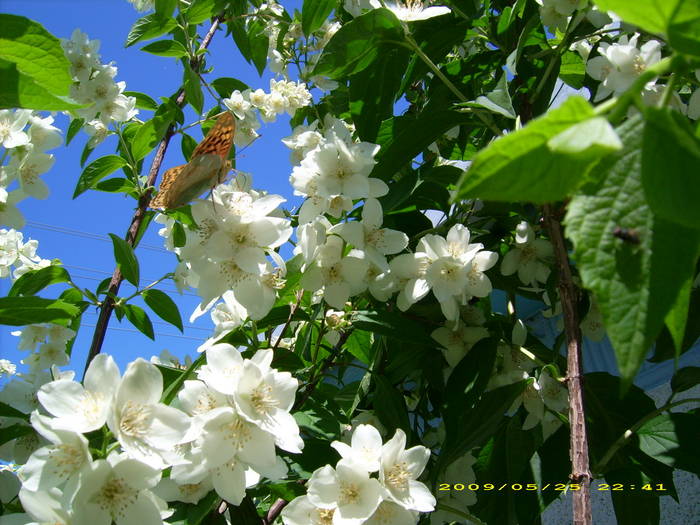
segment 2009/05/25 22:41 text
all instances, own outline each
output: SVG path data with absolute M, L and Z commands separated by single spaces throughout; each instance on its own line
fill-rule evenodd
M 506 490 L 517 491 L 543 491 L 547 490 L 562 491 L 577 491 L 581 489 L 581 485 L 576 483 L 550 483 L 542 485 L 535 483 L 522 484 L 520 483 L 509 483 L 497 484 L 487 483 L 483 484 L 473 483 L 466 484 L 462 483 L 440 483 L 437 491 L 462 491 L 466 490 L 471 491 L 502 491 Z M 612 483 L 614 484 L 600 483 L 592 489 L 599 491 L 618 491 L 631 490 L 654 491 L 667 491 L 662 483 L 637 485 L 632 484 Z

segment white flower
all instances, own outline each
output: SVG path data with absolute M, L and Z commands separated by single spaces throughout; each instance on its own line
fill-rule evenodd
M 293 500 L 282 510 L 281 517 L 285 525 L 333 525 L 333 519 L 334 509 L 321 508 L 315 505 L 309 500 L 307 495 L 297 497 Z
M 154 8 L 154 0 L 127 0 L 133 4 L 135 9 L 140 12 L 151 10 Z
M 302 287 L 308 290 L 315 291 L 323 290 L 323 297 L 328 304 L 337 309 L 343 309 L 346 302 L 350 297 L 358 294 L 365 290 L 367 286 L 365 279 L 369 263 L 364 259 L 351 255 L 343 257 L 343 243 L 341 237 L 332 236 L 327 239 L 326 244 L 320 249 L 316 260 L 313 265 L 308 268 L 302 277 L 301 281 Z
M 407 310 L 411 305 L 420 300 L 428 294 L 430 290 L 430 285 L 426 278 L 427 271 L 430 263 L 427 254 L 420 252 L 399 255 L 390 261 L 390 271 L 396 281 L 396 287 L 400 290 L 397 299 L 397 305 L 401 311 Z
M 419 21 L 443 15 L 451 12 L 450 8 L 445 6 L 435 6 L 425 7 L 422 0 L 405 0 L 401 1 L 386 2 L 386 7 L 393 12 L 398 19 L 405 22 Z
M 519 280 L 529 286 L 535 287 L 539 283 L 546 283 L 550 273 L 550 267 L 553 257 L 553 248 L 549 241 L 542 239 L 536 239 L 533 229 L 525 220 L 517 225 L 515 239 L 516 247 L 512 249 L 504 256 L 501 266 L 501 273 L 506 276 L 511 275 L 517 271 Z
M 418 522 L 419 512 L 409 510 L 389 500 L 383 500 L 372 516 L 368 520 L 364 522 L 364 525 L 411 525 Z
M 156 366 L 139 358 L 128 365 L 114 398 L 107 420 L 108 426 L 125 451 L 131 456 L 155 468 L 163 468 L 171 463 L 170 458 L 174 446 L 182 442 L 190 425 L 189 417 L 185 413 L 159 402 L 163 392 L 163 383 L 162 376 Z
M 395 435 L 382 446 L 381 465 L 379 473 L 379 478 L 388 492 L 389 499 L 409 510 L 413 510 L 421 512 L 429 512 L 434 510 L 436 500 L 427 487 L 417 479 L 423 471 L 430 456 L 430 451 L 424 446 L 415 446 L 406 450 L 406 435 L 401 429 L 397 429 Z
M 31 110 L 18 109 L 13 111 L 8 109 L 4 109 L 0 111 L 0 145 L 8 149 L 26 145 L 30 142 L 29 136 L 23 131 L 28 121 L 31 114 Z
M 382 207 L 377 199 L 370 198 L 365 201 L 363 208 L 361 221 L 347 222 L 339 224 L 331 228 L 328 233 L 336 233 L 349 243 L 366 254 L 369 260 L 383 271 L 387 271 L 389 266 L 385 255 L 397 253 L 405 249 L 408 243 L 408 236 L 402 232 L 381 227 L 383 216 Z
M 113 397 L 116 392 L 120 382 L 120 377 L 118 368 L 112 357 L 106 354 L 98 354 L 91 362 L 85 374 L 84 381 L 84 386 L 77 382 L 64 380 L 54 381 L 46 384 L 41 387 L 38 393 L 39 400 L 47 411 L 57 418 L 52 422 L 55 428 L 70 430 L 83 433 L 92 431 L 101 427 L 105 424 L 111 405 Z
M 84 474 L 73 502 L 74 516 L 74 524 L 79 525 L 105 524 L 114 522 L 118 525 L 129 525 L 137 523 L 141 525 L 162 525 L 163 519 L 161 512 L 165 510 L 166 504 L 149 490 L 156 486 L 161 477 L 160 471 L 138 460 L 112 452 L 107 459 L 94 462 L 89 472 Z
M 464 490 L 439 491 L 437 496 L 438 502 L 437 509 L 430 516 L 430 523 L 436 525 L 442 525 L 445 522 L 461 521 L 463 517 L 444 508 L 441 504 L 453 509 L 463 510 L 477 502 L 476 494 L 467 487 L 477 479 L 472 467 L 476 460 L 471 454 L 467 453 L 447 466 L 444 475 L 440 478 L 446 483 L 457 484 L 457 483 L 465 485 Z
M 477 342 L 489 336 L 488 330 L 480 326 L 468 326 L 459 319 L 455 322 L 447 321 L 444 326 L 437 329 L 431 333 L 431 337 L 444 347 L 443 353 L 450 368 L 454 368 Z
M 63 430 L 53 427 L 53 420 L 34 411 L 31 416 L 32 426 L 52 444 L 35 451 L 20 470 L 19 475 L 24 488 L 32 491 L 49 489 L 53 487 L 58 487 L 72 478 L 77 482 L 77 478 L 81 471 L 89 467 L 92 459 L 89 452 L 87 439 L 81 434 L 68 430 Z
M 232 395 L 234 392 L 243 367 L 244 360 L 241 355 L 234 347 L 229 344 L 223 343 L 213 345 L 206 349 L 207 364 L 199 368 L 197 372 L 198 378 L 212 388 L 226 395 Z M 268 367 L 271 360 L 271 355 L 264 354 L 265 357 L 270 359 L 270 361 L 263 361 Z
M 374 472 L 379 470 L 380 466 L 380 459 L 382 448 L 382 440 L 381 436 L 376 428 L 370 425 L 363 424 L 356 427 L 352 435 L 350 446 L 345 443 L 338 441 L 332 441 L 331 446 L 336 449 L 343 459 L 347 460 L 369 472 Z
M 612 94 L 618 95 L 627 90 L 640 74 L 650 66 L 658 62 L 661 58 L 661 43 L 655 40 L 651 40 L 642 45 L 640 49 L 636 47 L 639 34 L 635 34 L 628 40 L 627 36 L 622 36 L 618 42 L 613 44 L 601 43 L 599 49 L 601 56 L 595 57 L 589 60 L 586 65 L 586 71 L 592 78 L 602 81 L 595 96 L 594 101 L 598 101 Z
M 606 332 L 603 318 L 596 302 L 592 300 L 589 310 L 587 314 L 580 324 L 581 330 L 584 336 L 596 342 L 602 341 L 605 336 Z
M 246 360 L 243 365 L 242 371 L 233 395 L 236 408 L 245 419 L 257 425 L 274 436 L 277 446 L 290 452 L 299 453 L 304 445 L 299 435 L 299 428 L 296 422 L 289 412 L 293 405 L 298 382 L 289 372 L 279 372 L 263 364 L 262 366 L 252 360 Z M 261 350 L 256 354 L 262 354 L 266 357 L 266 361 L 272 357 L 272 350 Z
M 16 374 L 16 365 L 10 361 L 6 359 L 0 359 L 0 379 L 4 375 L 10 376 Z
M 9 226 L 18 229 L 24 227 L 25 223 L 25 219 L 21 212 L 17 209 L 16 204 L 25 198 L 26 198 L 26 194 L 20 189 L 15 190 L 9 193 L 2 187 L 0 187 L 0 224 Z
M 51 116 L 43 118 L 37 115 L 32 115 L 29 119 L 31 125 L 29 129 L 29 134 L 30 140 L 35 150 L 44 151 L 55 148 L 61 145 L 62 141 L 59 128 L 52 125 L 55 119 Z
M 360 523 L 371 516 L 380 504 L 383 494 L 382 487 L 376 479 L 370 478 L 366 470 L 349 461 L 340 460 L 335 469 L 329 465 L 316 469 L 309 480 L 307 495 L 310 502 L 319 508 L 334 509 L 332 523 Z
M 22 488 L 19 492 L 19 497 L 22 507 L 33 520 L 28 520 L 13 522 L 10 521 L 9 516 L 7 525 L 15 525 L 23 524 L 34 525 L 34 523 L 40 524 L 63 525 L 75 525 L 71 513 L 66 509 L 65 498 L 63 492 L 57 488 L 51 488 L 45 491 L 32 491 Z

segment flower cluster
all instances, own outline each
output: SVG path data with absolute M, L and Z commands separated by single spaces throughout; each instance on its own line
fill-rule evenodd
M 21 361 L 30 367 L 30 373 L 48 369 L 54 365 L 59 366 L 64 366 L 68 364 L 70 358 L 66 352 L 66 344 L 77 335 L 74 330 L 60 325 L 47 323 L 28 325 L 21 330 L 10 332 L 15 336 L 19 337 L 18 349 L 30 352 L 29 356 Z
M 216 345 L 207 350 L 207 363 L 198 370 L 198 379 L 186 381 L 173 406 L 162 404 L 163 376 L 155 365 L 142 359 L 129 363 L 122 377 L 111 355 L 99 354 L 90 364 L 82 384 L 73 381 L 71 375 L 41 381 L 34 397 L 41 403 L 27 406 L 15 402 L 11 405 L 26 413 L 30 412 L 33 445 L 23 457 L 3 446 L 2 459 L 23 463 L 17 474 L 22 483 L 19 498 L 27 515 L 14 517 L 18 520 L 63 523 L 114 522 L 118 524 L 139 523 L 159 525 L 172 514 L 167 501 L 196 502 L 212 490 L 234 505 L 241 504 L 246 488 L 256 484 L 262 476 L 275 480 L 286 476 L 287 466 L 275 453 L 275 447 L 297 454 L 303 446 L 298 426 L 290 414 L 298 383 L 287 373 L 271 368 L 272 350 L 261 350 L 247 360 L 231 345 Z M 101 444 L 91 452 L 85 434 L 102 429 Z M 3 402 L 9 398 L 8 386 L 2 392 Z
M 117 68 L 111 64 L 102 64 L 98 51 L 100 43 L 96 40 L 89 40 L 86 34 L 82 33 L 79 29 L 75 29 L 70 40 L 62 39 L 62 45 L 66 56 L 71 64 L 71 72 L 74 82 L 71 88 L 71 97 L 78 102 L 88 106 L 76 110 L 76 114 L 87 122 L 87 131 L 92 137 L 90 145 L 94 147 L 107 136 L 107 127 L 111 121 L 125 122 L 133 118 L 139 112 L 135 108 L 136 98 L 123 95 L 126 86 L 124 81 L 115 83 L 114 79 L 117 73 Z
M 49 192 L 48 187 L 40 176 L 50 170 L 55 160 L 53 155 L 45 152 L 60 145 L 62 141 L 59 129 L 52 125 L 54 120 L 52 116 L 43 117 L 30 110 L 19 109 L 15 110 L 0 110 L 0 145 L 10 153 L 9 162 L 5 165 L 0 166 L 0 225 L 6 225 L 16 228 L 24 227 L 25 219 L 15 205 L 28 196 L 40 199 L 47 199 Z M 18 187 L 9 191 L 8 189 L 14 182 Z
M 406 449 L 406 436 L 402 430 L 397 429 L 395 435 L 384 444 L 378 430 L 370 425 L 359 425 L 353 433 L 350 445 L 335 440 L 331 445 L 341 456 L 335 467 L 328 465 L 315 470 L 307 484 L 307 494 L 296 498 L 281 512 L 284 525 L 332 524 L 396 524 L 407 525 L 418 522 L 420 512 L 431 512 L 435 506 L 435 499 L 427 487 L 417 479 L 423 471 L 430 456 L 430 450 L 420 445 Z
M 5 278 L 10 277 L 15 280 L 27 272 L 33 270 L 41 269 L 50 265 L 51 261 L 42 258 L 37 255 L 38 241 L 32 240 L 24 242 L 23 234 L 13 229 L 8 230 L 4 229 L 0 229 L 0 278 Z
M 230 97 L 223 100 L 224 104 L 237 118 L 236 133 L 234 139 L 234 143 L 239 146 L 245 146 L 249 144 L 259 136 L 256 131 L 260 126 L 258 115 L 265 122 L 273 122 L 279 114 L 286 113 L 293 117 L 296 110 L 309 105 L 311 101 L 311 95 L 304 83 L 284 80 L 278 81 L 270 79 L 270 93 L 260 89 L 253 91 L 249 89 L 244 91 L 235 90 Z
M 516 246 L 505 255 L 501 264 L 501 273 L 507 276 L 516 273 L 521 282 L 528 286 L 537 287 L 537 283 L 546 284 L 551 271 L 550 266 L 553 261 L 553 247 L 548 240 L 535 238 L 534 230 L 526 221 L 522 221 L 516 226 L 515 242 Z
M 258 320 L 265 316 L 272 307 L 276 298 L 276 290 L 281 287 L 285 269 L 284 262 L 275 250 L 290 238 L 292 231 L 289 220 L 280 217 L 277 208 L 285 200 L 277 195 L 262 194 L 250 189 L 250 178 L 239 175 L 232 183 L 220 185 L 212 191 L 212 200 L 199 200 L 194 202 L 191 207 L 196 226 L 186 231 L 186 244 L 180 248 L 173 247 L 173 219 L 161 215 L 156 220 L 167 225 L 158 233 L 166 238 L 166 246 L 177 253 L 181 261 L 175 275 L 182 275 L 188 285 L 196 287 L 202 301 L 193 318 L 198 317 L 210 309 L 219 298 L 223 298 L 225 304 L 217 310 L 229 322 L 228 329 L 236 328 L 248 317 Z M 268 260 L 269 255 L 275 264 Z

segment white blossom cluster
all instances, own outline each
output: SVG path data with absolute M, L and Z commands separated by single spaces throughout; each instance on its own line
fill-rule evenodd
M 29 352 L 29 356 L 22 360 L 22 364 L 28 365 L 31 373 L 36 373 L 40 371 L 49 369 L 53 366 L 64 366 L 68 364 L 70 358 L 66 352 L 66 345 L 76 334 L 74 330 L 57 324 L 45 323 L 24 326 L 21 330 L 10 332 L 14 336 L 19 337 L 18 349 Z
M 100 143 L 108 134 L 107 126 L 113 121 L 118 122 L 125 122 L 137 115 L 139 110 L 135 109 L 136 98 L 123 95 L 126 86 L 125 82 L 114 82 L 118 69 L 112 64 L 102 64 L 98 51 L 100 43 L 98 40 L 89 40 L 86 34 L 82 33 L 79 29 L 75 29 L 70 40 L 62 39 L 62 45 L 66 56 L 71 64 L 71 74 L 75 83 L 71 86 L 71 97 L 79 103 L 89 105 L 74 112 L 86 121 L 86 132 L 91 135 L 90 146 L 93 147 Z
M 374 9 L 385 7 L 393 12 L 398 19 L 405 22 L 410 22 L 424 20 L 449 13 L 451 9 L 445 6 L 427 6 L 423 0 L 390 0 L 386 1 L 382 0 L 344 0 L 343 7 L 346 11 L 354 17 L 361 15 L 364 11 Z
M 547 240 L 535 237 L 535 233 L 532 227 L 526 221 L 522 221 L 516 226 L 515 241 L 515 247 L 505 255 L 501 264 L 501 273 L 507 276 L 517 273 L 519 280 L 528 286 L 537 287 L 538 283 L 545 284 L 551 272 L 550 267 L 553 262 L 554 256 L 552 244 Z
M 191 206 L 196 228 L 186 230 L 186 244 L 180 248 L 174 247 L 173 228 L 174 220 L 162 215 L 155 220 L 166 225 L 158 234 L 166 238 L 166 247 L 178 254 L 180 262 L 175 274 L 180 284 L 195 287 L 202 300 L 200 305 L 193 315 L 193 319 L 205 313 L 221 298 L 223 302 L 213 313 L 217 329 L 217 337 L 241 325 L 248 317 L 257 320 L 265 316 L 273 306 L 286 271 L 284 260 L 274 251 L 291 237 L 292 229 L 289 220 L 281 217 L 278 207 L 284 200 L 281 196 L 258 193 L 250 188 L 250 178 L 240 174 L 232 183 L 219 185 L 213 190 L 211 200 L 197 200 Z
M 29 271 L 40 269 L 50 265 L 51 261 L 47 259 L 43 259 L 37 255 L 38 244 L 38 240 L 30 240 L 24 243 L 24 237 L 22 233 L 13 229 L 0 229 L 0 278 L 6 278 L 11 277 L 13 280 L 18 278 Z
M 256 130 L 260 128 L 260 122 L 257 115 L 265 122 L 273 122 L 279 114 L 286 113 L 293 117 L 296 110 L 309 105 L 312 99 L 310 94 L 304 83 L 285 80 L 270 79 L 270 93 L 267 93 L 261 89 L 240 91 L 236 89 L 229 98 L 222 99 L 224 103 L 237 119 L 234 143 L 239 146 L 245 146 L 249 144 L 259 136 Z
M 331 445 L 341 456 L 335 467 L 328 465 L 315 470 L 307 484 L 307 494 L 296 498 L 281 512 L 284 525 L 332 524 L 337 525 L 408 525 L 417 523 L 420 513 L 434 511 L 435 498 L 424 484 L 417 479 L 423 471 L 430 457 L 430 450 L 420 445 L 406 449 L 406 434 L 398 428 L 393 437 L 383 444 L 379 431 L 371 425 L 359 425 L 352 434 L 351 445 L 335 440 Z
M 52 125 L 54 120 L 52 116 L 43 117 L 31 110 L 25 109 L 8 110 L 0 110 L 0 144 L 5 150 L 5 155 L 9 155 L 9 161 L 0 167 L 0 225 L 6 225 L 15 228 L 22 228 L 26 221 L 16 205 L 22 200 L 29 196 L 39 199 L 47 199 L 50 190 L 40 176 L 50 170 L 55 160 L 54 155 L 45 152 L 62 144 L 60 130 Z
M 298 454 L 303 446 L 296 423 L 290 414 L 298 383 L 288 372 L 281 372 L 271 367 L 272 350 L 261 350 L 247 360 L 233 346 L 220 344 L 207 349 L 207 363 L 197 371 L 198 379 L 185 381 L 172 407 L 162 404 L 163 378 L 156 366 L 140 358 L 129 364 L 122 376 L 111 355 L 99 354 L 90 364 L 82 384 L 74 381 L 72 374 L 37 378 L 33 404 L 22 402 L 21 393 L 3 390 L 2 401 L 30 415 L 32 446 L 21 455 L 17 447 L 2 446 L 0 459 L 23 464 L 16 473 L 22 484 L 18 496 L 27 515 L 8 515 L 12 523 L 45 522 L 65 524 L 105 523 L 159 525 L 172 513 L 167 501 L 197 502 L 212 490 L 234 506 L 240 504 L 247 488 L 257 484 L 262 476 L 275 480 L 283 478 L 287 471 L 286 463 L 276 454 L 276 447 Z M 97 445 L 101 452 L 91 452 L 85 434 L 104 429 Z
M 141 12 L 148 11 L 154 9 L 155 4 L 155 0 L 128 0 L 134 7 L 137 11 Z

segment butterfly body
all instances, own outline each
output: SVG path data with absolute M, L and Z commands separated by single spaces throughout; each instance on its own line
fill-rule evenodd
M 218 118 L 216 123 L 202 142 L 197 145 L 188 163 L 168 169 L 163 175 L 162 181 L 157 195 L 151 200 L 149 207 L 157 209 L 172 209 L 184 206 L 206 190 L 214 187 L 224 180 L 226 174 L 230 168 L 230 163 L 227 158 L 232 145 L 235 128 L 235 122 L 231 113 L 225 112 Z

